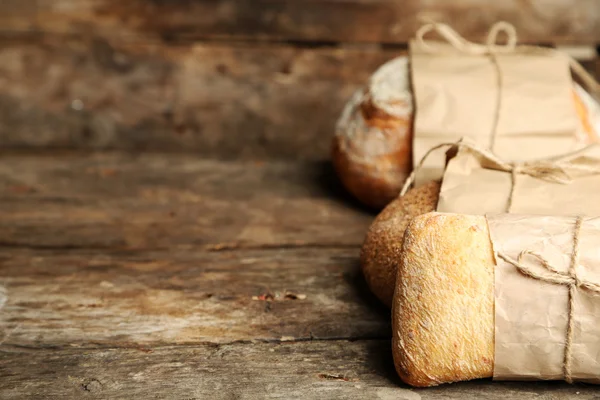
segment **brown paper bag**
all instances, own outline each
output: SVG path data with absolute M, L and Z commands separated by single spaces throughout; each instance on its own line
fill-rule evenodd
M 413 152 L 414 164 L 418 163 L 427 150 L 440 143 L 453 142 L 463 137 L 468 137 L 481 147 L 489 149 L 504 159 L 510 161 L 525 161 L 560 154 L 577 148 L 576 134 L 579 127 L 572 91 L 572 81 L 568 58 L 559 53 L 535 48 L 515 45 L 516 36 L 511 25 L 499 23 L 490 32 L 487 45 L 480 45 L 468 42 L 444 24 L 427 24 L 410 43 L 410 57 L 416 113 L 414 125 Z M 417 179 L 417 184 L 442 177 L 444 159 L 438 154 L 428 159 Z M 423 40 L 424 34 L 435 29 L 448 43 Z M 506 32 L 510 42 L 504 46 L 495 45 L 499 31 Z
M 539 215 L 581 215 L 600 216 L 600 144 L 590 145 L 576 152 L 546 160 L 524 164 L 513 174 L 514 165 L 506 163 L 488 152 L 478 150 L 467 141 L 458 144 L 453 150 L 457 154 L 449 159 L 444 174 L 437 207 L 437 211 L 483 215 L 487 213 L 509 213 Z
M 495 346 L 494 379 L 502 380 L 563 379 L 569 382 L 577 380 L 600 384 L 600 291 L 600 218 L 586 218 L 510 215 L 504 214 L 487 217 L 492 242 L 496 258 L 495 281 Z

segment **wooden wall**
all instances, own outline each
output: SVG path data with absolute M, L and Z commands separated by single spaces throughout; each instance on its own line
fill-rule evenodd
M 516 24 L 521 42 L 545 44 L 597 46 L 600 41 L 600 0 L 509 0 L 493 2 L 486 0 L 235 0 L 0 0 L 0 147 L 4 149 L 63 149 L 188 152 L 223 158 L 269 158 L 326 159 L 335 121 L 345 101 L 381 63 L 402 53 L 423 16 L 450 23 L 471 40 L 482 40 L 490 24 L 502 18 Z M 586 66 L 597 71 L 597 62 L 591 59 Z

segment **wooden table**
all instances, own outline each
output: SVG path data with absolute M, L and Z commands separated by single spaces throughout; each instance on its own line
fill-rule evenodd
M 0 164 L 0 272 L 1 296 L 0 399 L 47 398 L 170 398 L 203 399 L 317 398 L 372 399 L 558 398 L 599 399 L 597 387 L 559 383 L 498 383 L 479 381 L 417 391 L 401 384 L 394 371 L 390 348 L 390 315 L 366 289 L 357 260 L 360 244 L 372 215 L 345 197 L 326 162 L 225 162 L 180 155 L 64 154 L 48 155 L 3 155 Z

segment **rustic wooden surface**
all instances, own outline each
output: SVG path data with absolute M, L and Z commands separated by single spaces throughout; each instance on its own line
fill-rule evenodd
M 485 0 L 407 0 L 401 1 L 379 0 L 313 0 L 309 1 L 293 0 L 168 0 L 6 0 L 0 3 L 1 29 L 7 32 L 43 32 L 110 36 L 134 41 L 158 39 L 177 40 L 206 39 L 251 39 L 289 41 L 405 43 L 422 23 L 421 18 L 429 18 L 457 25 L 466 37 L 476 40 L 482 40 L 491 24 L 499 20 L 508 20 L 517 26 L 521 40 L 528 42 L 565 43 L 597 43 L 600 39 L 600 9 L 596 0 L 506 0 L 498 3 Z
M 224 399 L 373 399 L 386 400 L 477 399 L 503 400 L 508 399 L 563 399 L 598 400 L 598 390 L 596 386 L 579 384 L 571 386 L 564 383 L 509 383 L 482 381 L 462 383 L 427 389 L 410 389 L 395 377 L 387 340 L 372 340 L 350 341 L 337 340 L 293 343 L 269 343 L 186 346 L 128 349 L 88 349 L 74 348 L 60 351 L 17 348 L 5 349 L 0 360 L 0 395 L 4 400 L 38 398 L 87 399 Z M 36 379 L 29 379 L 32 369 L 38 372 Z
M 367 291 L 358 266 L 359 245 L 372 216 L 345 197 L 325 163 L 277 162 L 266 163 L 199 160 L 195 156 L 56 153 L 1 155 L 0 161 L 0 399 L 160 398 L 235 399 L 287 398 L 396 399 L 558 398 L 597 399 L 597 387 L 556 383 L 496 383 L 481 381 L 423 390 L 408 389 L 396 377 L 391 360 L 389 312 Z
M 387 310 L 382 307 L 368 294 L 358 268 L 357 249 L 307 249 L 242 250 L 217 252 L 193 251 L 132 252 L 84 251 L 0 251 L 1 277 L 6 299 L 0 318 L 6 334 L 2 341 L 8 346 L 60 347 L 79 346 L 151 346 L 202 343 L 224 343 L 242 341 L 279 341 L 348 338 L 388 338 L 390 326 Z
M 98 38 L 93 39 L 49 37 L 37 40 L 7 39 L 0 41 L 0 146 L 7 148 L 48 148 L 109 149 L 184 152 L 230 159 L 251 158 L 307 159 L 314 160 L 327 158 L 335 123 L 346 101 L 379 65 L 401 53 L 396 50 L 358 47 L 334 48 L 302 48 L 286 45 L 251 45 L 199 44 L 163 45 L 114 43 Z
M 258 158 L 312 160 L 328 159 L 331 138 L 337 120 L 346 101 L 382 63 L 401 54 L 400 50 L 363 46 L 309 48 L 275 44 L 231 45 L 210 43 L 173 45 L 112 42 L 98 38 L 91 39 L 45 36 L 36 40 L 8 39 L 0 40 L 0 146 L 4 148 L 64 149 L 186 152 L 223 159 Z M 584 63 L 592 73 L 600 72 L 600 62 L 592 60 Z
M 243 162 L 227 162 L 199 159 L 192 155 L 141 155 L 127 156 L 110 154 L 82 155 L 65 153 L 57 155 L 5 155 L 0 158 L 0 222 L 0 244 L 4 246 L 47 249 L 73 248 L 135 250 L 200 248 L 205 249 L 291 247 L 359 247 L 373 214 L 362 212 L 355 202 L 341 200 L 345 193 L 338 183 L 328 163 Z
M 503 18 L 516 24 L 521 41 L 530 43 L 597 46 L 600 42 L 600 7 L 597 0 L 554 0 L 511 0 L 493 3 L 486 0 L 414 0 L 398 2 L 386 0 L 209 0 L 128 0 L 1 0 L 0 5 L 0 147 L 16 149 L 23 148 L 187 152 L 224 159 L 255 158 L 321 160 L 328 158 L 330 139 L 344 103 L 382 63 L 401 54 L 424 16 L 451 23 L 471 40 L 481 40 L 492 23 Z M 592 60 L 587 67 L 597 70 Z

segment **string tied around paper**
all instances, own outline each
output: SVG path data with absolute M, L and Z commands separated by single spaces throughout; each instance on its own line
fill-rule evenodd
M 600 284 L 579 278 L 577 274 L 577 268 L 579 260 L 579 246 L 581 226 L 583 221 L 583 217 L 576 217 L 573 232 L 573 245 L 568 272 L 563 272 L 559 270 L 538 253 L 528 250 L 521 251 L 516 260 L 501 252 L 496 252 L 497 256 L 509 264 L 513 266 L 522 274 L 533 279 L 552 284 L 562 285 L 568 287 L 568 318 L 563 363 L 563 370 L 564 380 L 569 383 L 573 383 L 571 367 L 572 363 L 572 349 L 574 329 L 574 319 L 575 293 L 578 288 L 586 291 L 593 295 L 600 296 Z M 545 271 L 544 273 L 537 272 L 524 262 L 524 258 L 528 255 L 535 259 Z
M 491 55 L 493 60 L 497 65 L 496 55 L 501 54 L 518 53 L 523 54 L 551 54 L 566 58 L 574 75 L 578 77 L 583 85 L 591 94 L 596 95 L 600 94 L 600 85 L 589 72 L 588 73 L 582 65 L 572 57 L 565 53 L 555 49 L 544 47 L 528 45 L 517 45 L 517 37 L 516 28 L 511 24 L 505 21 L 499 21 L 492 26 L 488 34 L 484 45 L 468 41 L 450 26 L 446 24 L 434 22 L 430 22 L 425 24 L 418 29 L 416 35 L 416 40 L 423 49 L 432 53 L 439 53 L 444 51 L 441 48 L 433 46 L 424 36 L 431 32 L 436 32 L 449 44 L 455 49 L 466 54 L 479 55 Z M 507 43 L 503 45 L 498 44 L 498 38 L 502 32 L 507 38 Z
M 425 35 L 434 30 L 454 48 L 465 54 L 482 55 L 489 57 L 495 69 L 496 83 L 497 90 L 495 97 L 496 106 L 494 112 L 490 129 L 489 140 L 489 148 L 493 150 L 495 145 L 498 127 L 502 106 L 502 98 L 503 76 L 501 68 L 496 53 L 511 53 L 515 51 L 517 40 L 517 36 L 515 27 L 507 22 L 502 21 L 493 25 L 488 34 L 485 45 L 482 45 L 468 41 L 448 25 L 439 23 L 430 23 L 422 26 L 417 32 L 416 39 L 420 46 L 430 52 L 437 52 L 425 39 Z M 504 33 L 507 37 L 507 41 L 506 45 L 498 45 L 497 40 L 500 33 Z
M 488 33 L 485 45 L 478 44 L 467 40 L 451 27 L 447 24 L 431 22 L 420 27 L 416 34 L 416 39 L 422 48 L 430 52 L 435 53 L 441 51 L 434 47 L 425 39 L 425 35 L 431 32 L 435 31 L 449 44 L 456 49 L 464 53 L 476 55 L 487 55 L 493 53 L 505 53 L 514 52 L 517 46 L 517 37 L 516 28 L 511 24 L 504 21 L 500 21 L 493 25 Z M 508 42 L 504 45 L 497 44 L 499 33 L 505 33 Z
M 442 143 L 429 149 L 424 155 L 405 181 L 399 196 L 402 196 L 411 188 L 415 181 L 417 175 L 423 166 L 428 157 L 434 152 L 440 149 L 465 149 L 492 165 L 494 169 L 506 172 L 511 173 L 511 186 L 507 203 L 506 212 L 510 212 L 515 195 L 516 179 L 517 175 L 522 174 L 526 175 L 549 182 L 561 184 L 569 184 L 572 180 L 571 172 L 579 172 L 595 174 L 600 174 L 600 165 L 594 166 L 592 165 L 580 164 L 574 161 L 578 157 L 582 155 L 597 144 L 592 144 L 576 151 L 555 157 L 539 160 L 520 162 L 508 162 L 503 160 L 499 157 L 489 150 L 481 148 L 461 138 L 458 142 L 448 143 Z

